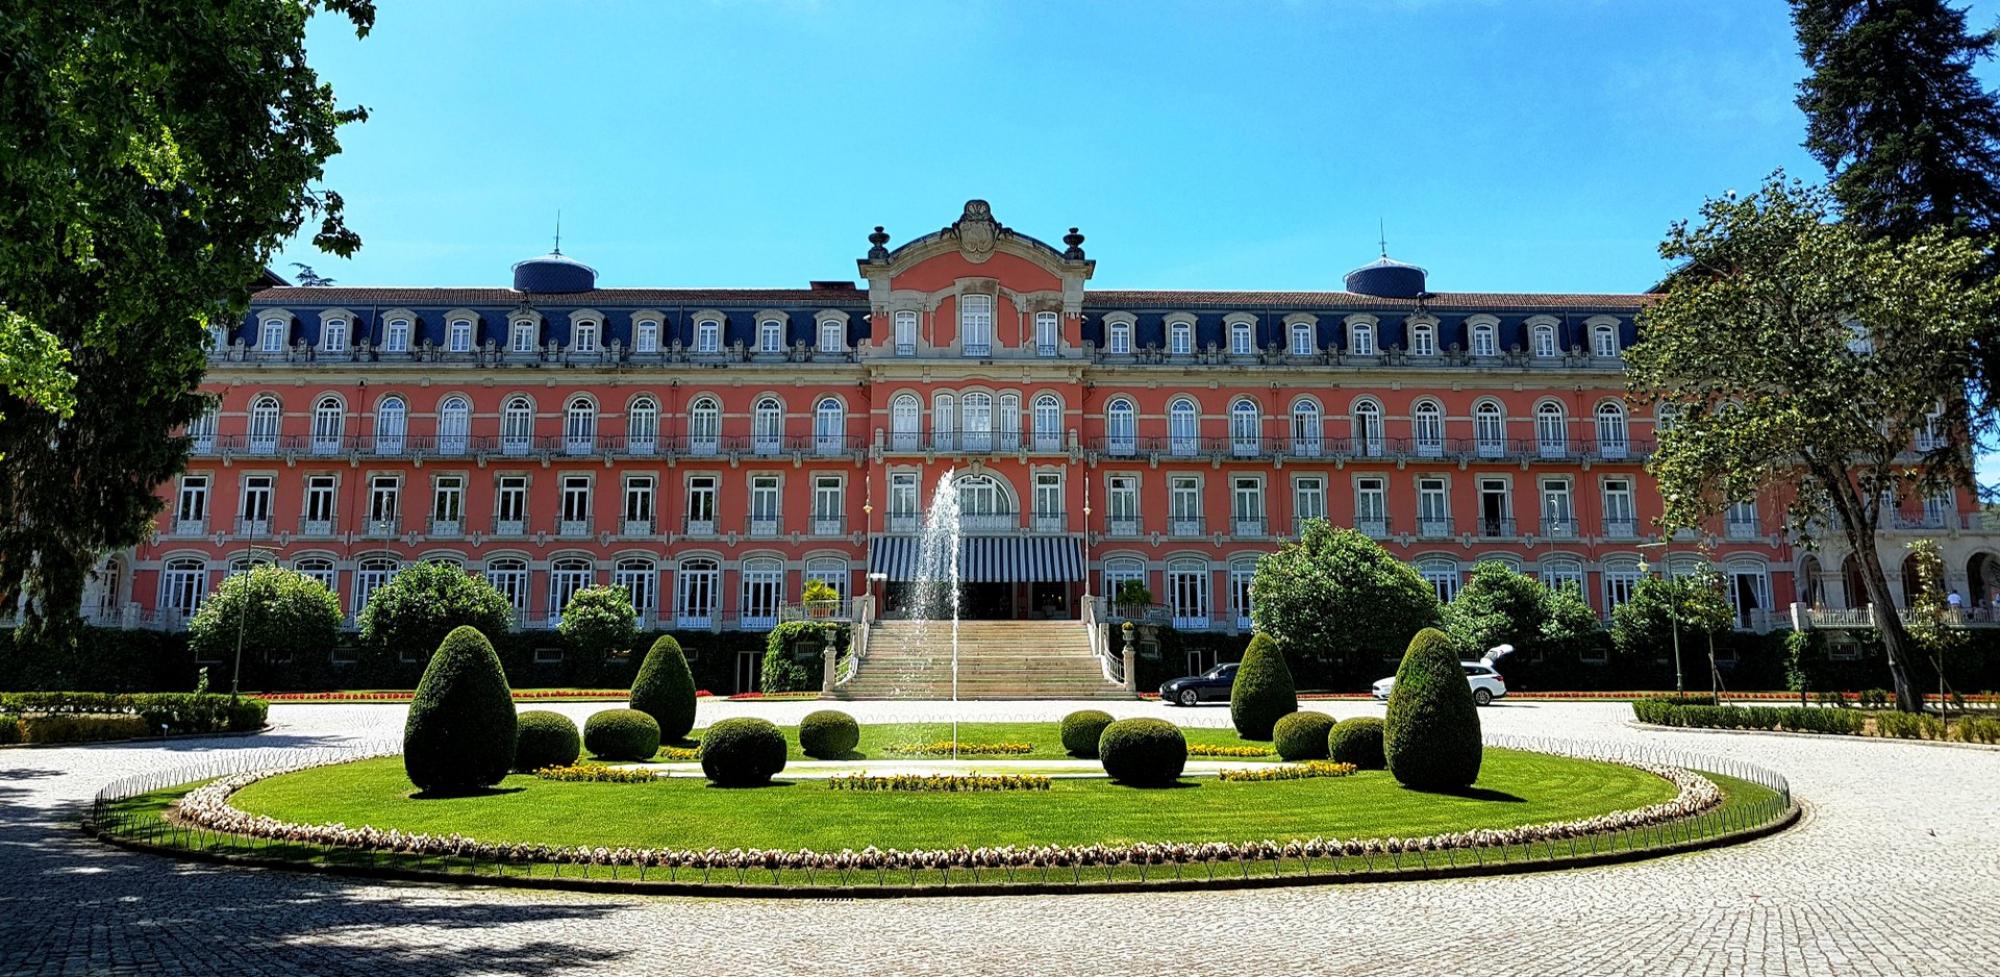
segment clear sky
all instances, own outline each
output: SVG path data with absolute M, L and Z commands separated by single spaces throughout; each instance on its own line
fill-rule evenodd
M 375 32 L 359 43 L 334 17 L 314 22 L 309 55 L 344 103 L 367 105 L 373 118 L 347 130 L 328 174 L 365 246 L 347 262 L 295 242 L 275 267 L 302 260 L 343 284 L 504 285 L 511 262 L 547 251 L 560 209 L 564 251 L 597 267 L 604 286 L 797 286 L 809 279 L 851 279 L 875 223 L 900 242 L 949 223 L 969 196 L 989 199 L 1000 222 L 1053 242 L 1080 225 L 1102 288 L 1329 289 L 1375 253 L 1379 220 L 1393 256 L 1427 266 L 1436 290 L 1639 292 L 1659 279 L 1657 243 L 1670 222 L 1693 214 L 1704 196 L 1755 185 L 1776 166 L 1815 180 L 1823 173 L 1799 146 L 1804 120 L 1792 101 L 1802 71 L 1783 0 L 1161 0 L 1093 3 L 998 0 L 819 2 L 431 0 L 383 4 Z M 1975 26 L 1994 24 L 2000 0 L 1972 4 Z

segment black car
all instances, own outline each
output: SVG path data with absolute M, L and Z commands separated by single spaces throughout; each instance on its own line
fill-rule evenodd
M 1170 704 L 1192 706 L 1201 701 L 1227 701 L 1230 697 L 1236 673 L 1239 667 L 1239 663 L 1224 663 L 1215 666 L 1200 675 L 1177 678 L 1164 683 L 1160 688 L 1161 700 Z

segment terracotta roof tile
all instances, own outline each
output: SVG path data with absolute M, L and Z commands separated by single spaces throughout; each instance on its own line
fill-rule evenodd
M 529 298 L 539 305 L 580 306 L 596 305 L 623 306 L 720 305 L 724 304 L 852 306 L 865 300 L 866 291 L 814 291 L 807 289 L 760 289 L 738 288 L 687 289 L 600 289 L 588 292 L 526 294 L 508 288 L 488 287 L 272 287 L 256 293 L 253 301 L 260 305 L 332 305 L 511 306 Z

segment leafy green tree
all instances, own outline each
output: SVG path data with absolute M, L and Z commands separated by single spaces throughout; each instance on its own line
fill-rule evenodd
M 1733 502 L 1775 497 L 1785 505 L 1791 530 L 1807 539 L 1831 527 L 1844 535 L 1861 568 L 1868 599 L 1875 605 L 1899 703 L 1916 709 L 1905 667 L 1910 645 L 1880 563 L 1875 534 L 1891 503 L 1969 482 L 1969 456 L 1961 445 L 1918 453 L 1912 446 L 1940 404 L 1963 406 L 1972 336 L 1995 332 L 2000 286 L 1985 278 L 1966 284 L 1987 256 L 1977 244 L 1938 229 L 1903 242 L 1870 237 L 1852 225 L 1831 221 L 1828 194 L 1785 179 L 1780 172 L 1753 195 L 1707 200 L 1700 225 L 1676 222 L 1659 250 L 1687 268 L 1641 316 L 1640 341 L 1625 354 L 1633 395 L 1675 421 L 1663 427 L 1650 467 L 1664 500 L 1662 531 L 1695 528 Z
M 422 791 L 440 793 L 470 790 L 495 784 L 507 775 L 515 760 L 518 736 L 517 714 L 499 658 L 485 636 L 471 627 L 457 627 L 440 643 L 415 691 L 407 717 L 404 738 L 404 762 L 408 779 Z
M 11 3 L 0 16 L 0 252 L 0 590 L 28 596 L 16 641 L 57 655 L 74 646 L 81 627 L 79 608 L 88 571 L 102 553 L 141 542 L 162 505 L 156 487 L 183 466 L 189 442 L 180 433 L 206 406 L 197 391 L 211 324 L 237 323 L 264 266 L 279 244 L 316 219 L 315 245 L 333 254 L 351 254 L 360 241 L 343 223 L 341 197 L 319 186 L 324 163 L 338 151 L 338 127 L 365 118 L 365 110 L 341 108 L 305 58 L 305 23 L 321 10 L 346 18 L 364 36 L 375 20 L 371 0 L 206 0 L 200 3 Z
M 238 647 L 257 660 L 267 660 L 274 650 L 313 660 L 325 660 L 337 642 L 343 615 L 338 597 L 321 581 L 293 570 L 268 564 L 225 577 L 215 593 L 206 598 L 189 625 L 189 645 L 198 660 L 231 662 Z
M 1910 599 L 1907 625 L 1911 640 L 1916 649 L 1930 659 L 1934 670 L 1940 677 L 1940 699 L 1944 696 L 1945 658 L 1967 646 L 1969 636 L 1958 619 L 1959 614 L 1950 607 L 1946 596 L 1944 564 L 1936 540 L 1920 539 L 1909 544 L 1910 554 L 1916 565 L 1918 590 Z
M 1683 573 L 1674 577 L 1650 576 L 1642 578 L 1629 599 L 1613 610 L 1612 641 L 1619 653 L 1632 658 L 1668 656 L 1673 648 L 1677 627 L 1684 652 L 1692 650 L 1691 642 L 1733 629 L 1734 615 L 1712 572 Z
M 629 592 L 621 586 L 595 586 L 578 589 L 564 607 L 556 630 L 571 648 L 590 661 L 601 661 L 614 652 L 629 649 L 636 638 L 636 615 Z
M 1379 656 L 1384 648 L 1403 647 L 1415 632 L 1438 622 L 1440 610 L 1434 589 L 1408 564 L 1397 559 L 1363 533 L 1315 519 L 1307 523 L 1299 539 L 1260 559 L 1252 584 L 1252 617 L 1256 630 L 1277 640 L 1289 656 L 1310 656 L 1324 662 Z
M 1485 561 L 1477 564 L 1459 593 L 1442 609 L 1443 629 L 1474 655 L 1481 654 L 1499 644 L 1511 644 L 1517 651 L 1527 652 L 1540 640 L 1543 625 L 1548 615 L 1547 605 L 1549 590 L 1536 579 L 1497 561 Z
M 362 640 L 375 648 L 398 653 L 405 649 L 437 647 L 446 635 L 461 627 L 471 627 L 484 634 L 502 634 L 513 624 L 514 612 L 506 597 L 485 580 L 449 563 L 419 562 L 403 568 L 372 593 L 358 621 Z
M 1580 656 L 1585 650 L 1601 648 L 1609 642 L 1609 636 L 1595 609 L 1591 607 L 1575 582 L 1546 589 L 1543 606 L 1544 614 L 1540 630 L 1539 649 L 1546 654 L 1570 653 Z

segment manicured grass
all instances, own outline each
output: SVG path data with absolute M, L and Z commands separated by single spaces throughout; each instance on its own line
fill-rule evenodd
M 963 757 L 967 759 L 1068 759 L 1061 744 L 1059 723 L 1044 723 L 961 723 L 958 727 L 958 743 L 965 744 L 1006 742 L 1030 744 L 1034 749 L 1030 753 Z M 949 723 L 862 724 L 858 747 L 843 760 L 893 762 L 921 757 L 888 753 L 887 748 L 896 744 L 950 742 L 953 726 Z M 1270 742 L 1240 739 L 1232 729 L 1186 729 L 1182 730 L 1189 743 L 1270 748 Z M 798 747 L 796 727 L 783 727 L 791 760 L 807 759 Z M 697 728 L 683 741 L 662 746 L 696 747 L 704 730 Z M 1225 758 L 1235 760 L 1277 760 L 1275 756 Z M 586 754 L 584 762 L 594 762 Z
M 1208 778 L 1189 778 L 1178 789 L 1140 790 L 1097 779 L 1059 780 L 1049 792 L 976 794 L 840 793 L 814 781 L 783 782 L 766 788 L 728 791 L 688 777 L 647 784 L 561 784 L 516 774 L 489 794 L 452 798 L 413 798 L 399 758 L 377 758 L 264 779 L 235 795 L 241 810 L 297 822 L 342 823 L 429 833 L 459 833 L 486 841 L 641 847 L 902 848 L 969 846 L 1400 836 L 1564 820 L 1670 800 L 1675 789 L 1662 779 L 1631 767 L 1489 748 L 1478 791 L 1469 795 L 1426 794 L 1405 789 L 1382 771 L 1363 772 L 1350 777 L 1262 783 L 1224 783 Z

